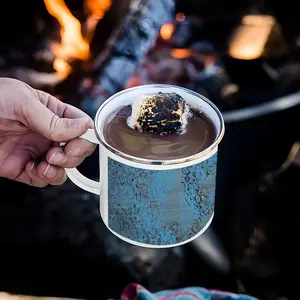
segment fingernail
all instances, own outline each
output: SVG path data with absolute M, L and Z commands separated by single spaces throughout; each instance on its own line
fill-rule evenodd
M 85 117 L 86 118 L 71 119 L 69 124 L 71 128 L 76 128 L 74 129 L 78 128 L 83 127 L 86 123 L 90 121 L 90 119 Z
M 35 163 L 33 162 L 30 168 L 31 172 L 32 171 L 35 165 Z
M 54 177 L 55 177 L 55 175 L 56 173 L 54 168 L 49 164 L 48 164 L 43 174 L 43 176 L 44 176 L 50 179 Z
M 68 156 L 76 157 L 80 157 L 80 156 L 84 155 L 84 151 L 83 150 L 79 148 L 76 148 L 72 150 L 67 153 Z
M 55 165 L 59 164 L 63 164 L 67 162 L 67 158 L 66 157 L 62 152 L 58 151 L 55 152 L 51 155 L 49 159 L 49 163 Z

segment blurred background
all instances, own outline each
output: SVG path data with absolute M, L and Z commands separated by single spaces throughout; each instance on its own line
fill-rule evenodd
M 117 298 L 128 283 L 137 281 L 152 291 L 189 286 L 196 286 L 249 294 L 262 299 L 299 299 L 297 285 L 300 260 L 297 237 L 300 227 L 299 187 L 300 183 L 300 158 L 298 154 L 300 131 L 300 32 L 299 9 L 295 1 L 230 0 L 119 0 L 31 0 L 30 4 L 25 1 L 2 1 L 0 15 L 0 76 L 21 79 L 36 88 L 45 90 L 63 101 L 79 107 L 93 117 L 98 107 L 111 95 L 127 87 L 152 83 L 174 84 L 192 89 L 206 96 L 220 108 L 225 120 L 226 133 L 219 150 L 215 217 L 209 231 L 188 245 L 166 250 L 155 250 L 131 246 L 111 235 L 100 220 L 98 198 L 81 190 L 69 182 L 62 186 L 39 190 L 0 178 L 0 290 L 21 294 L 99 299 Z M 87 176 L 98 179 L 98 154 L 94 153 L 79 169 Z

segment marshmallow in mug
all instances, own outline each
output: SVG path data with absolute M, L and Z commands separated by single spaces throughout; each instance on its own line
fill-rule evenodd
M 183 133 L 188 123 L 188 119 L 190 116 L 190 107 L 182 97 L 176 93 L 165 93 L 159 92 L 159 93 L 137 99 L 132 105 L 132 113 L 127 122 L 128 126 L 141 132 L 157 132 L 162 134 L 169 133 Z

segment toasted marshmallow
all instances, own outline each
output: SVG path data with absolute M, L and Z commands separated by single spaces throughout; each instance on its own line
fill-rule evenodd
M 157 132 L 162 134 L 171 133 L 182 133 L 186 128 L 190 114 L 190 107 L 182 97 L 175 93 L 159 93 L 140 98 L 132 104 L 132 113 L 127 122 L 128 126 L 141 132 Z

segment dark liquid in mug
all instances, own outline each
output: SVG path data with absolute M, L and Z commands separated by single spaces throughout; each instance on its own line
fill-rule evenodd
M 180 134 L 176 133 L 163 134 L 155 133 L 143 132 L 133 129 L 127 125 L 127 119 L 131 114 L 131 106 L 127 106 L 122 108 L 119 112 L 111 116 L 104 127 L 104 138 L 108 144 L 122 152 L 136 157 L 154 160 L 162 160 L 182 158 L 196 154 L 208 148 L 214 141 L 216 137 L 216 130 L 211 120 L 202 113 L 193 111 L 193 115 L 189 118 L 185 132 Z

